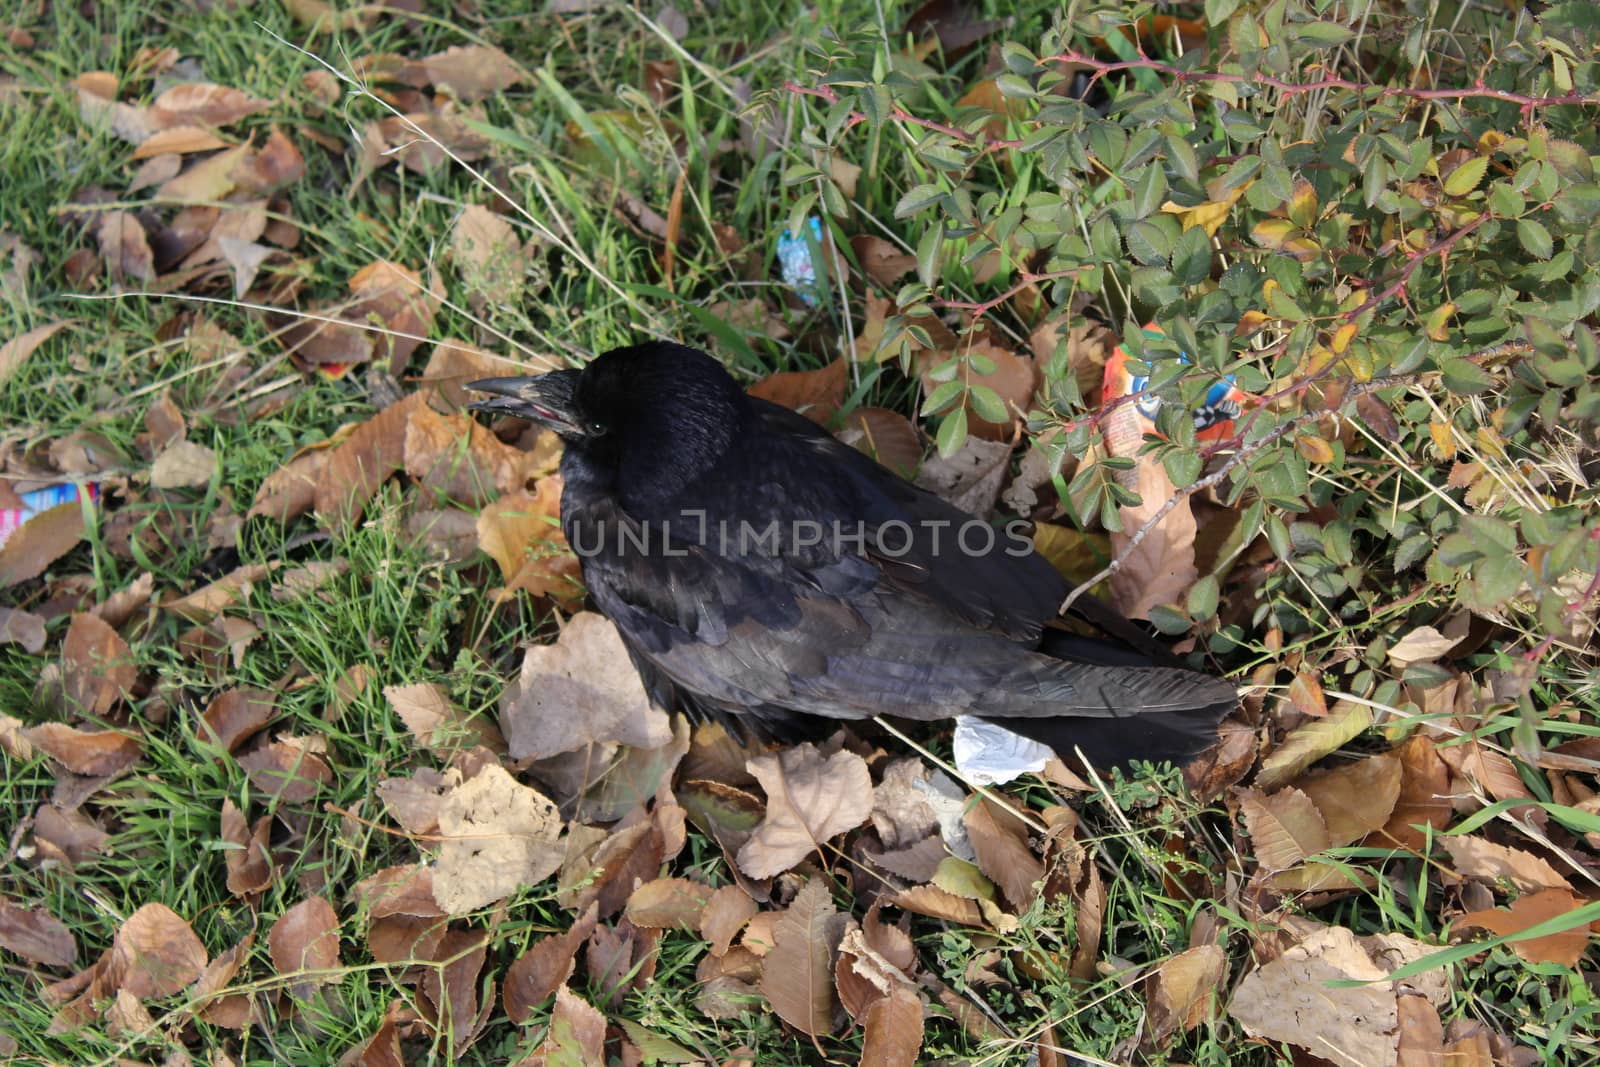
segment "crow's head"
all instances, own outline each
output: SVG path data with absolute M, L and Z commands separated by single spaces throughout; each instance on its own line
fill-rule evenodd
M 696 349 L 665 342 L 651 342 L 604 352 L 580 370 L 563 370 L 532 377 L 482 379 L 466 387 L 493 397 L 470 405 L 475 410 L 518 416 L 553 429 L 565 440 L 569 455 L 586 466 L 585 474 L 614 486 L 625 497 L 667 499 L 716 464 L 745 424 L 749 404 L 741 388 L 714 358 Z

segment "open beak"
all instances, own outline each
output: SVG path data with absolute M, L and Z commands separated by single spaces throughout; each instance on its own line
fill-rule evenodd
M 575 370 L 559 370 L 536 376 L 481 379 L 468 383 L 465 388 L 474 392 L 490 394 L 492 398 L 473 402 L 469 406 L 470 410 L 515 416 L 547 426 L 561 434 L 580 435 L 584 432 L 576 409 L 575 392 L 579 372 Z

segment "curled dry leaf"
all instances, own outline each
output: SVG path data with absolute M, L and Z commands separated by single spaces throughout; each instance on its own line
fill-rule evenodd
M 478 507 L 500 492 L 519 491 L 525 483 L 524 473 L 536 457 L 503 443 L 486 428 L 461 412 L 442 416 L 424 403 L 413 408 L 405 432 L 404 469 L 420 485 L 442 499 Z
M 1035 884 L 1044 879 L 1044 866 L 1028 845 L 1028 829 L 1017 817 L 986 798 L 980 798 L 967 812 L 964 821 L 980 870 L 1001 887 L 1006 899 L 1017 913 L 1025 912 L 1038 894 Z
M 71 967 L 76 961 L 77 947 L 75 939 L 69 928 L 44 909 L 30 909 L 17 906 L 5 901 L 0 901 L 0 947 L 33 963 L 55 967 Z
M 1177 491 L 1160 460 L 1151 453 L 1136 457 L 1136 489 L 1142 501 L 1138 506 L 1123 506 L 1118 509 L 1123 529 L 1110 534 L 1114 558 L 1122 560 L 1119 570 L 1110 577 L 1111 604 L 1129 619 L 1147 619 L 1155 606 L 1183 602 L 1199 576 L 1195 561 L 1195 540 L 1197 525 L 1189 497 L 1181 500 L 1148 531 L 1136 546 L 1132 537 L 1147 522 L 1156 516 Z
M 294 905 L 275 921 L 268 935 L 268 950 L 274 968 L 280 976 L 292 977 L 291 992 L 303 1000 L 316 986 L 338 981 L 340 964 L 338 917 L 329 901 L 322 897 L 312 897 Z
M 518 492 L 503 496 L 481 511 L 477 521 L 478 546 L 498 564 L 509 590 L 525 590 L 535 596 L 547 596 L 576 605 L 583 597 L 577 557 L 569 548 L 558 522 L 562 482 L 560 476 L 548 476 L 539 481 L 536 493 Z
M 441 845 L 433 887 L 435 899 L 448 914 L 461 915 L 499 900 L 523 886 L 539 882 L 560 868 L 564 854 L 557 843 L 563 824 L 554 804 L 538 792 L 517 782 L 499 765 L 490 765 L 451 791 L 442 802 L 439 818 Z
M 424 970 L 420 986 L 420 1013 L 434 1035 L 439 1037 L 452 1036 L 451 1047 L 457 1055 L 476 1039 L 487 1019 L 487 1011 L 480 1016 L 478 992 L 480 975 L 487 955 L 488 932 L 477 930 L 454 928 L 447 930 L 431 955 L 434 966 Z
M 861 825 L 872 814 L 873 796 L 870 775 L 864 759 L 844 749 L 824 759 L 814 744 L 807 743 L 750 760 L 747 765 L 767 795 L 767 812 L 761 824 L 737 852 L 738 865 L 753 878 L 771 877 L 791 868 L 831 838 Z
M 1388 651 L 1388 659 L 1398 668 L 1403 669 L 1416 663 L 1433 661 L 1443 656 L 1459 643 L 1459 639 L 1446 636 L 1431 626 L 1423 626 L 1412 630 L 1395 643 Z
M 1397 847 L 1419 851 L 1429 838 L 1428 831 L 1444 830 L 1454 816 L 1449 794 L 1449 770 L 1435 750 L 1432 740 L 1418 732 L 1392 753 L 1401 763 L 1401 786 L 1395 806 L 1385 825 L 1370 836 L 1365 844 L 1381 847 Z
M 225 853 L 227 889 L 235 896 L 247 900 L 256 897 L 270 885 L 275 873 L 268 845 L 272 816 L 261 816 L 252 827 L 244 814 L 229 799 L 225 799 L 222 806 L 220 825 L 222 839 L 233 847 Z
M 125 277 L 146 283 L 155 278 L 154 258 L 145 230 L 133 215 L 125 211 L 112 211 L 104 214 L 97 224 L 96 235 L 102 257 L 110 268 L 113 279 L 120 281 Z
M 136 763 L 142 751 L 140 740 L 113 730 L 89 731 L 79 730 L 65 724 L 52 722 L 28 728 L 23 734 L 27 741 L 52 757 L 72 773 L 98 777 L 118 774 Z
M 1277 748 L 1263 760 L 1255 781 L 1257 789 L 1272 790 L 1292 780 L 1312 764 L 1358 736 L 1372 724 L 1372 711 L 1365 706 L 1349 701 L 1337 701 L 1326 718 L 1310 720 L 1291 732 Z
M 194 623 L 207 623 L 225 609 L 247 598 L 255 583 L 267 577 L 278 564 L 274 562 L 269 564 L 250 564 L 237 568 L 221 578 L 183 597 L 168 600 L 160 606 Z
M 1148 1001 L 1150 1020 L 1149 1041 L 1158 1046 L 1163 1045 L 1171 1035 L 1190 1031 L 1212 1017 L 1215 1009 L 1214 1000 L 1227 974 L 1227 957 L 1219 946 L 1207 944 L 1197 946 L 1163 961 L 1152 976 Z
M 841 358 L 818 370 L 781 372 L 769 375 L 749 389 L 750 395 L 791 409 L 805 415 L 814 422 L 825 426 L 843 403 L 849 376 L 848 364 Z
M 1456 929 L 1482 928 L 1501 936 L 1519 934 L 1538 924 L 1570 914 L 1589 903 L 1566 887 L 1547 889 L 1520 897 L 1506 909 L 1491 909 L 1472 912 L 1461 917 L 1454 925 Z M 1532 963 L 1551 963 L 1575 968 L 1588 947 L 1591 923 L 1581 916 L 1567 928 L 1551 934 L 1511 942 L 1509 946 L 1517 955 Z
M 789 908 L 778 917 L 773 928 L 774 947 L 763 957 L 760 988 L 779 1017 L 812 1038 L 832 1032 L 837 1004 L 833 985 L 834 953 L 844 933 L 846 917 L 836 912 L 824 880 L 812 877 L 799 890 Z
M 424 767 L 416 769 L 410 777 L 384 779 L 378 786 L 378 793 L 388 811 L 409 835 L 432 835 L 437 830 L 439 813 L 444 795 L 454 786 L 445 777 L 433 769 Z
M 82 502 L 68 502 L 34 515 L 13 531 L 0 546 L 0 588 L 5 588 L 39 576 L 54 562 L 72 549 L 84 535 L 85 526 Z
M 856 235 L 849 240 L 857 260 L 869 279 L 885 291 L 893 290 L 901 278 L 916 268 L 916 255 L 901 251 L 898 246 L 883 238 L 872 235 Z
M 504 742 L 494 724 L 481 717 L 470 717 L 452 704 L 443 688 L 435 683 L 416 683 L 411 685 L 383 687 L 383 695 L 391 707 L 424 749 L 434 752 L 447 753 L 481 744 L 492 750 L 503 750 Z
M 1278 958 L 1248 973 L 1235 989 L 1228 1013 L 1252 1036 L 1291 1043 L 1342 1067 L 1394 1067 L 1397 1057 L 1398 1004 L 1396 983 L 1384 980 L 1394 970 L 1433 951 L 1432 947 L 1394 933 L 1359 938 L 1348 929 L 1337 926 L 1319 928 Z M 1413 976 L 1408 986 L 1438 1005 L 1449 995 L 1444 972 L 1435 971 Z
M 669 716 L 651 702 L 614 625 L 599 613 L 581 612 L 570 619 L 555 644 L 530 647 L 526 652 L 518 681 L 508 688 L 501 705 L 501 722 L 513 760 L 540 759 L 606 742 L 615 742 L 643 749 L 655 749 L 673 740 Z

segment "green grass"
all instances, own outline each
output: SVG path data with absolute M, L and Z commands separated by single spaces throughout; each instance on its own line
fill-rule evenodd
M 401 490 L 387 487 L 357 526 L 310 538 L 311 525 L 245 524 L 233 557 L 217 517 L 244 514 L 262 481 L 295 453 L 374 413 L 362 370 L 334 382 L 298 374 L 256 312 L 172 295 L 83 300 L 71 292 L 60 265 L 95 239 L 66 207 L 94 186 L 117 194 L 132 175 L 128 146 L 81 123 L 70 79 L 89 70 L 124 70 L 138 48 L 174 46 L 201 77 L 274 102 L 240 129 L 281 125 L 306 152 L 307 174 L 281 193 L 303 234 L 296 255 L 306 308 L 345 299 L 348 277 L 378 257 L 443 276 L 449 299 L 431 332 L 508 353 L 586 355 L 648 335 L 710 344 L 744 377 L 823 364 L 857 308 L 832 291 L 817 310 L 780 302 L 772 247 L 804 189 L 784 186 L 786 168 L 814 160 L 798 143 L 750 160 L 738 145 L 743 130 L 769 119 L 793 131 L 822 113 L 816 101 L 777 93 L 742 102 L 737 83 L 767 92 L 804 73 L 823 26 L 895 41 L 907 10 L 854 1 L 693 11 L 681 47 L 621 7 L 569 18 L 526 14 L 528 4 L 489 0 L 459 19 L 437 3 L 420 19 L 380 16 L 369 29 L 309 40 L 278 2 L 243 10 L 58 4 L 28 23 L 34 46 L 0 45 L 0 228 L 38 253 L 25 287 L 1 289 L 0 341 L 57 318 L 75 320 L 0 387 L 0 450 L 16 458 L 80 432 L 100 436 L 119 457 L 106 478 L 114 507 L 49 577 L 79 576 L 90 603 L 152 571 L 158 597 L 191 590 L 236 564 L 345 560 L 349 571 L 311 596 L 279 602 L 261 585 L 239 612 L 261 630 L 239 663 L 214 679 L 177 649 L 183 620 L 153 609 L 125 627 L 142 677 L 130 722 L 146 739 L 142 762 L 94 798 L 112 846 L 71 872 L 36 863 L 21 824 L 58 786 L 46 760 L 0 759 L 0 807 L 12 813 L 0 897 L 50 911 L 74 932 L 83 964 L 97 957 L 134 909 L 156 900 L 186 918 L 212 954 L 257 935 L 237 990 L 253 995 L 266 1023 L 239 1033 L 207 1026 L 119 1039 L 96 1025 L 54 1036 L 38 979 L 8 955 L 0 972 L 0 1031 L 17 1042 L 16 1062 L 92 1064 L 162 1059 L 179 1036 L 198 1058 L 222 1048 L 240 1064 L 327 1064 L 376 1033 L 392 1001 L 413 995 L 397 973 L 369 962 L 348 892 L 362 877 L 416 859 L 416 847 L 390 831 L 377 784 L 440 762 L 419 748 L 381 696 L 384 685 L 439 681 L 460 708 L 490 716 L 524 645 L 550 636 L 548 613 L 527 601 L 495 610 L 482 594 L 500 579 L 489 562 L 445 563 L 406 537 Z M 484 104 L 493 158 L 476 165 L 520 208 L 519 233 L 543 226 L 560 240 L 520 300 L 472 307 L 443 251 L 458 207 L 491 200 L 490 190 L 456 165 L 427 177 L 385 166 L 351 191 L 351 158 L 310 145 L 302 127 L 341 139 L 385 113 L 373 97 L 354 93 L 325 110 L 301 86 L 318 63 L 291 42 L 343 70 L 346 58 L 391 51 L 415 58 L 467 41 L 491 41 L 520 59 L 534 78 Z M 1093 793 L 1080 805 L 1109 890 L 1101 957 L 1143 966 L 1183 951 L 1198 919 L 1216 923 L 1237 980 L 1255 927 L 1239 898 L 1249 845 L 1224 801 L 1198 804 L 1170 774 Z M 1085 985 L 1067 975 L 1077 919 L 1063 902 L 1029 911 L 1017 931 L 995 937 L 920 919 L 914 927 L 921 964 L 1016 1037 L 984 1046 L 937 1006 L 929 1019 L 922 1061 L 1021 1065 L 1044 1024 L 1064 1049 L 1125 1063 L 1144 1022 L 1143 993 L 1110 972 Z M 237 765 L 196 739 L 194 723 L 212 695 L 230 685 L 278 690 L 273 734 L 324 735 L 335 780 L 315 804 L 279 809 L 272 837 L 280 875 L 253 911 L 227 893 L 217 813 L 230 798 L 253 819 L 270 810 Z M 1445 1018 L 1480 1018 L 1559 1063 L 1582 1063 L 1599 1010 L 1586 971 L 1525 963 L 1500 947 L 1461 967 Z M 859 1059 L 859 1029 L 811 1044 L 758 1005 L 735 1019 L 709 1020 L 694 1007 L 701 939 L 669 933 L 652 983 L 614 1012 L 714 1061 L 747 1046 L 762 1066 Z M 1341 569 L 1326 559 L 1274 573 L 1263 593 L 1272 610 L 1226 629 L 1231 665 L 1246 670 L 1298 650 L 1352 649 L 1341 684 L 1359 692 L 1383 664 L 1370 639 L 1399 627 L 1405 609 L 1370 589 L 1328 616 L 1311 613 L 1304 587 Z M 292 904 L 324 891 L 341 911 L 343 972 L 317 1005 L 291 1010 L 268 961 L 265 932 Z M 1427 862 L 1389 855 L 1351 857 L 1381 875 L 1375 888 L 1318 910 L 1324 921 L 1438 942 L 1444 933 Z M 150 491 L 137 441 L 147 411 L 167 389 L 221 465 L 210 486 L 186 493 Z M 35 687 L 56 661 L 68 611 L 37 581 L 5 592 L 4 605 L 51 612 L 50 643 L 39 656 L 0 643 L 0 711 L 30 723 L 53 717 Z M 871 146 L 847 232 L 880 232 L 905 191 L 939 173 L 901 140 Z M 478 924 L 493 931 L 492 971 L 572 920 L 545 884 L 520 891 Z M 1147 1060 L 1208 1065 L 1290 1062 L 1287 1050 L 1249 1044 L 1224 1015 Z M 1576 655 L 1541 660 L 1532 702 L 1596 711 L 1593 658 Z M 619 214 L 613 193 L 623 192 L 664 214 L 682 172 L 683 222 L 671 286 L 660 272 L 660 245 Z M 515 1027 L 496 1009 L 495 1022 L 459 1062 L 505 1064 L 537 1047 L 545 1016 Z M 707 307 L 755 295 L 781 307 L 792 336 L 782 341 L 715 322 Z M 244 382 L 180 335 L 199 316 L 239 339 Z M 898 373 L 867 370 L 850 400 L 913 411 L 915 389 Z M 673 870 L 724 885 L 731 877 L 717 846 L 695 830 Z M 945 116 L 983 61 L 975 54 L 921 91 L 929 113 Z M 642 92 L 645 62 L 671 58 L 683 64 L 682 90 L 661 106 Z M 1363 476 L 1306 490 L 1317 503 L 1348 501 L 1370 488 Z M 335 684 L 357 665 L 371 671 L 370 682 L 340 711 Z M 1053 9 L 1030 5 L 1007 36 L 1036 39 Z M 971 983 L 967 963 L 993 948 L 1000 984 Z M 409 1062 L 454 1062 L 447 1046 L 411 1040 Z M 1009 174 L 997 159 L 981 164 L 986 181 L 1044 182 L 1040 173 Z M 750 266 L 717 246 L 719 225 L 745 239 Z M 1428 501 L 1414 469 L 1384 493 Z M 1018 791 L 1035 810 L 1060 799 L 1042 785 Z M 1521 723 L 1507 714 L 1488 733 L 1509 746 Z M 1163 871 L 1196 877 L 1205 890 L 1191 900 Z M 1509 653 L 1484 651 L 1474 668 L 1509 667 Z M 182 996 L 151 1006 L 158 1019 L 179 1017 Z M 957 267 L 950 293 L 969 298 L 977 289 Z M 1361 536 L 1381 543 L 1389 531 L 1364 516 Z M 1424 602 L 1448 603 L 1449 585 L 1436 583 Z M 1361 497 L 1362 516 L 1388 507 Z

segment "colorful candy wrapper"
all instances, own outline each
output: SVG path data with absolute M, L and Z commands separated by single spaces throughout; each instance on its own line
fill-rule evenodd
M 4 545 L 14 531 L 35 515 L 61 505 L 81 500 L 86 495 L 91 502 L 99 500 L 99 488 L 97 484 L 64 483 L 20 494 L 23 507 L 0 508 L 0 546 Z
M 809 216 L 806 221 L 802 236 L 797 237 L 785 228 L 778 241 L 777 256 L 783 281 L 809 306 L 816 307 L 820 299 L 817 264 L 824 244 L 820 220 L 815 216 Z
M 1236 419 L 1249 401 L 1249 395 L 1240 390 L 1232 376 L 1228 376 L 1213 385 L 1198 408 L 1192 410 L 1197 439 L 1204 441 L 1224 440 L 1234 435 Z M 1120 406 L 1106 422 L 1106 436 L 1111 452 L 1119 457 L 1136 455 L 1146 433 L 1160 436 L 1155 427 L 1155 418 L 1162 404 L 1161 398 L 1153 394 L 1146 394 Z M 1144 393 L 1149 381 L 1149 375 L 1132 373 L 1128 365 L 1130 356 L 1119 343 L 1105 366 L 1102 402 L 1106 406 L 1120 397 Z M 1147 337 L 1159 337 L 1165 334 L 1155 324 L 1148 324 L 1143 328 Z M 1179 355 L 1181 362 L 1189 363 L 1188 355 Z

